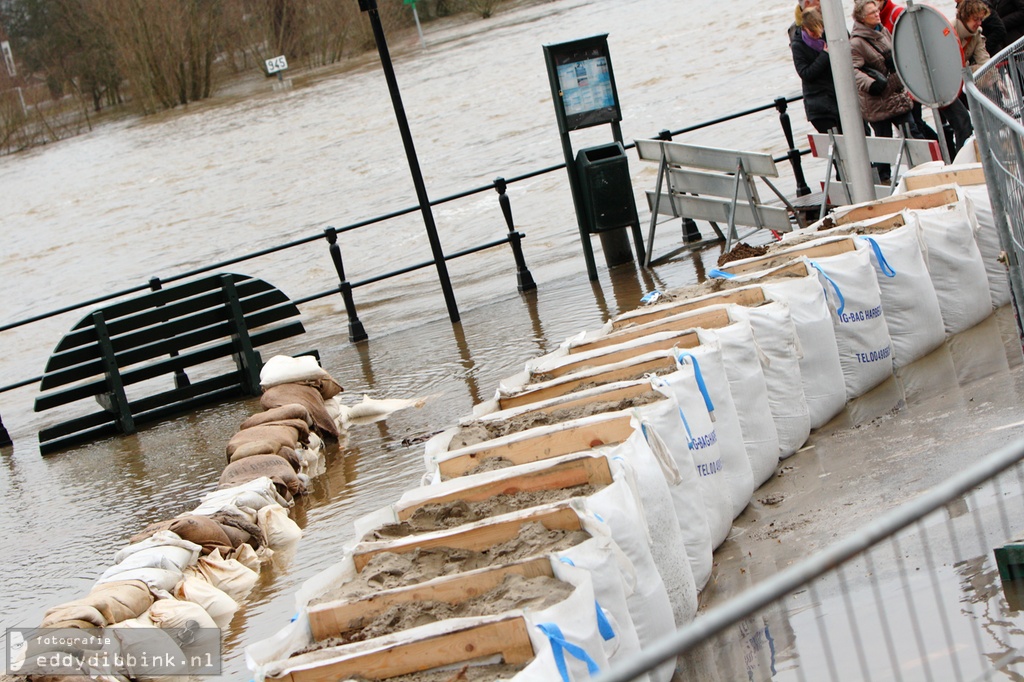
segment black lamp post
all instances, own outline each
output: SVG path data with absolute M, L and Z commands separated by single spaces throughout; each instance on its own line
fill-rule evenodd
M 419 204 L 423 218 L 450 319 L 453 323 L 459 321 L 460 317 L 446 265 L 445 257 L 440 242 L 412 138 L 379 15 L 376 0 L 359 0 L 360 10 L 368 13 L 398 123 L 406 153 Z

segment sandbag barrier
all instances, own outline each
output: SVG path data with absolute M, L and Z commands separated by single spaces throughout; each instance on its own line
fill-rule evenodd
M 147 525 L 114 555 L 114 564 L 104 571 L 87 596 L 48 609 L 39 628 L 77 631 L 102 627 L 108 640 L 103 656 L 84 657 L 79 672 L 97 679 L 122 679 L 152 671 L 141 652 L 148 652 L 151 661 L 155 650 L 181 664 L 175 670 L 209 675 L 207 652 L 220 653 L 220 636 L 256 582 L 262 565 L 277 551 L 295 546 L 302 532 L 288 514 L 295 497 L 304 494 L 310 479 L 324 472 L 323 442 L 339 438 L 344 420 L 340 385 L 311 357 L 276 356 L 266 363 L 261 373 L 261 411 L 246 419 L 225 446 L 226 463 L 216 490 L 206 495 L 191 512 Z M 58 643 L 53 651 L 35 646 L 24 654 L 31 656 L 72 652 Z M 157 642 L 155 632 L 168 634 Z M 139 636 L 140 628 L 153 634 Z M 141 667 L 132 669 L 132 659 Z

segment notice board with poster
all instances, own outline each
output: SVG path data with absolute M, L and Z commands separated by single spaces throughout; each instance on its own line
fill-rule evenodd
M 564 133 L 597 125 L 621 121 L 621 115 L 607 41 L 607 33 L 564 43 L 543 46 L 551 90 L 560 132 Z

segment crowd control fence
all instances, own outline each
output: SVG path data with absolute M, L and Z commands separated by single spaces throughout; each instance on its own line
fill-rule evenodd
M 596 682 L 626 682 L 677 656 L 683 679 L 775 681 L 869 680 L 884 681 L 1021 679 L 1024 663 L 1020 610 L 1024 586 L 1024 555 L 1024 545 L 1019 539 L 1024 519 L 1024 444 L 1023 440 L 989 454 L 931 490 L 894 509 L 845 538 L 762 581 L 732 599 L 701 614 L 687 626 L 667 636 L 627 664 L 602 672 Z
M 1021 263 L 1024 258 L 1024 127 L 1021 120 L 1024 96 L 1024 39 L 1020 39 L 994 56 L 972 75 L 967 74 L 965 89 L 969 102 L 979 156 L 985 172 L 995 221 L 1006 258 L 1018 325 L 1022 319 L 1021 308 L 1024 303 L 1024 275 L 1021 270 Z

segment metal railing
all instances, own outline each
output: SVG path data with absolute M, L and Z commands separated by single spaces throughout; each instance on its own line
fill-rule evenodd
M 321 232 L 215 263 L 162 278 L 153 278 L 145 283 L 6 324 L 0 325 L 1 333 L 71 312 L 94 307 L 99 304 L 144 292 L 233 265 L 304 246 L 324 239 L 338 277 L 338 284 L 332 288 L 293 299 L 294 304 L 301 305 L 337 294 L 341 296 L 347 313 L 349 340 L 355 343 L 369 338 L 358 313 L 353 290 L 435 265 L 434 259 L 408 265 L 389 272 L 362 279 L 350 279 L 345 267 L 339 236 L 352 231 L 375 225 L 420 211 L 420 205 L 415 205 L 339 227 L 328 226 Z M 525 235 L 515 229 L 507 189 L 509 185 L 565 169 L 565 163 L 559 163 L 507 178 L 499 177 L 490 184 L 465 190 L 430 202 L 431 208 L 493 190 L 498 194 L 499 207 L 508 232 L 500 238 L 456 252 L 444 254 L 445 262 L 506 244 L 511 247 L 516 270 L 518 291 L 523 292 L 537 287 L 527 266 L 521 243 Z M 777 110 L 787 147 L 785 154 L 775 157 L 776 162 L 789 161 L 792 166 L 798 196 L 810 192 L 804 179 L 800 158 L 810 153 L 809 148 L 796 148 L 787 108 L 790 103 L 802 100 L 802 95 L 775 98 L 771 103 L 735 112 L 672 131 L 661 131 L 660 135 L 679 135 L 707 128 L 773 109 Z M 0 387 L 0 394 L 40 382 L 42 375 L 31 377 Z M 11 444 L 11 439 L 0 418 L 0 447 Z M 636 144 L 628 143 L 625 148 L 632 149 Z
M 1024 257 L 1024 128 L 1021 119 L 1024 98 L 1024 39 L 1020 39 L 993 57 L 976 72 L 967 78 L 965 84 L 980 157 L 985 173 L 996 226 L 1000 236 L 1001 245 L 1006 254 L 1010 283 L 1019 325 L 1024 304 L 1024 278 L 1020 265 Z
M 1004 595 L 1012 612 L 1020 609 L 1024 582 L 1010 579 L 1001 586 L 993 568 L 993 550 L 1018 537 L 1024 504 L 1024 441 L 997 450 L 938 486 L 890 512 L 837 543 L 780 572 L 729 601 L 711 609 L 632 660 L 598 676 L 595 682 L 626 682 L 682 655 L 681 667 L 692 669 L 686 679 L 732 679 L 718 660 L 702 670 L 701 653 L 743 650 L 738 665 L 746 680 L 986 680 L 999 672 L 1002 679 L 1018 679 L 1022 658 L 1020 630 L 997 604 Z M 1011 565 L 1019 576 L 1024 566 Z

